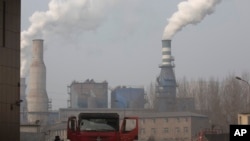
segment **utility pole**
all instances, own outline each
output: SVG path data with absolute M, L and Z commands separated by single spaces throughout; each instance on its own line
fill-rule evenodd
M 238 80 L 239 80 L 243 82 L 248 85 L 248 93 L 246 99 L 247 97 L 247 103 L 246 106 L 247 104 L 246 109 L 248 113 L 249 111 L 249 100 L 250 90 L 250 86 L 249 82 L 245 80 L 238 76 L 234 77 Z

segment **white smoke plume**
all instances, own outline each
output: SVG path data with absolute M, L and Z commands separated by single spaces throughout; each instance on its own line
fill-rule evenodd
M 21 77 L 26 77 L 28 73 L 29 63 L 30 65 L 31 52 L 32 40 L 37 38 L 41 39 L 48 40 L 54 36 L 58 36 L 55 38 L 66 38 L 60 40 L 67 40 L 67 37 L 73 36 L 72 38 L 85 31 L 94 30 L 98 28 L 107 15 L 109 9 L 116 3 L 115 0 L 104 0 L 106 1 L 98 0 L 51 0 L 48 6 L 48 10 L 44 12 L 36 12 L 30 17 L 30 21 L 31 25 L 27 30 L 21 32 Z
M 179 31 L 184 27 L 190 24 L 196 24 L 202 21 L 205 17 L 206 16 L 213 13 L 215 9 L 215 6 L 221 2 L 221 0 L 186 0 L 188 1 L 184 1 L 178 4 L 178 11 L 174 13 L 170 19 L 168 20 L 168 24 L 165 28 L 163 35 L 163 39 L 170 39 Z

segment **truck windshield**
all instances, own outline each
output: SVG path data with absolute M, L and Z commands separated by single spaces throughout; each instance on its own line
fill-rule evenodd
M 118 131 L 119 129 L 119 124 L 118 119 L 114 119 L 110 118 L 106 119 L 102 118 L 92 118 L 90 119 L 81 119 L 79 123 L 80 125 L 80 130 L 83 131 L 108 131 L 106 132 L 113 131 Z

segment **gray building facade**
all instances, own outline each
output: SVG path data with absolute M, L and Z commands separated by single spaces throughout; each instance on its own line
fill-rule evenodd
M 0 116 L 1 114 L 0 123 L 0 140 L 5 141 L 19 141 L 20 135 L 19 131 L 20 119 L 20 28 L 21 0 L 0 0 Z
M 70 97 L 70 101 L 69 106 L 71 108 L 107 108 L 108 102 L 108 84 L 106 81 L 102 82 L 96 82 L 92 79 L 90 80 L 88 79 L 84 82 L 79 82 L 73 81 L 69 87 L 68 85 L 68 93 Z
M 125 87 L 116 87 L 113 91 L 112 89 L 111 96 L 111 108 L 140 108 L 144 109 L 144 106 L 146 102 L 144 98 L 145 96 L 144 88 L 139 88 L 127 87 L 123 86 Z

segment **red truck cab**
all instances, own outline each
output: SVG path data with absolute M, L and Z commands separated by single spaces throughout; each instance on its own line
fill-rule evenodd
M 71 141 L 130 141 L 137 140 L 138 138 L 138 117 L 125 117 L 122 121 L 121 128 L 120 125 L 120 119 L 118 114 L 116 113 L 81 113 L 77 116 L 79 117 L 72 116 L 68 118 L 67 133 L 67 139 Z

